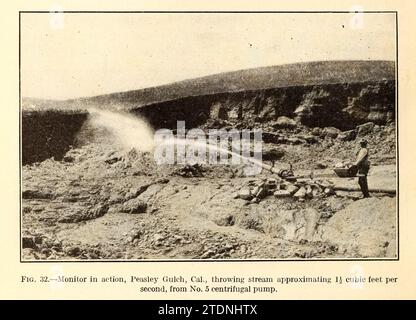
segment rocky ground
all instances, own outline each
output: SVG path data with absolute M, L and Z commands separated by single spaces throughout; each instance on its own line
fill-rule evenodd
M 276 175 L 265 171 L 254 177 L 245 177 L 240 167 L 222 166 L 157 166 L 151 153 L 120 149 L 108 139 L 93 140 L 70 150 L 60 162 L 50 159 L 24 166 L 22 173 L 22 258 L 26 260 L 39 259 L 55 260 L 88 259 L 278 259 L 396 257 L 396 196 L 391 193 L 374 193 L 371 199 L 359 199 L 359 192 L 339 191 L 337 187 L 358 188 L 356 178 L 337 178 L 331 170 L 337 162 L 354 159 L 358 139 L 365 137 L 369 142 L 372 166 L 369 177 L 370 188 L 395 190 L 396 184 L 394 125 L 381 126 L 368 123 L 350 131 L 342 132 L 335 128 L 309 128 L 297 125 L 283 116 L 273 127 L 263 128 L 265 141 L 264 156 L 277 159 L 276 167 L 287 168 L 291 162 L 296 175 L 302 175 L 296 182 L 283 180 Z

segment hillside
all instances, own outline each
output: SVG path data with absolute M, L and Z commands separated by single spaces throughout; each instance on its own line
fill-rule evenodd
M 118 108 L 128 109 L 149 104 L 193 96 L 200 96 L 228 92 L 235 92 L 274 88 L 281 88 L 297 86 L 306 86 L 345 83 L 357 83 L 388 80 L 395 80 L 395 66 L 393 61 L 322 61 L 316 62 L 299 63 L 249 69 L 223 73 L 177 82 L 171 84 L 137 90 L 115 93 L 84 98 L 80 98 L 61 101 L 37 99 L 33 98 L 23 98 L 22 108 L 47 109 L 51 108 L 66 109 L 74 109 L 90 107 L 96 107 L 113 109 Z

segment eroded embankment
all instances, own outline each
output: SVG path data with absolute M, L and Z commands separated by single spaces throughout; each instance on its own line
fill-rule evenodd
M 382 125 L 395 120 L 395 86 L 394 81 L 383 81 L 363 83 L 348 83 L 308 86 L 299 86 L 239 92 L 229 92 L 202 96 L 188 97 L 139 107 L 131 111 L 146 118 L 154 128 L 176 128 L 176 120 L 185 120 L 188 128 L 208 124 L 214 127 L 229 126 L 250 128 L 259 123 L 271 123 L 281 116 L 298 119 L 302 124 L 312 127 L 324 127 L 331 126 L 343 130 L 349 130 L 360 124 L 370 121 Z

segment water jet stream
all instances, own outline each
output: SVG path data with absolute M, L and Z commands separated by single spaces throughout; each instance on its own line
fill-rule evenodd
M 125 151 L 134 148 L 139 151 L 148 152 L 155 152 L 156 146 L 171 145 L 181 145 L 187 147 L 194 147 L 205 148 L 218 154 L 226 154 L 238 159 L 244 164 L 250 164 L 255 166 L 277 174 L 279 170 L 255 158 L 247 157 L 219 146 L 205 142 L 202 142 L 191 139 L 182 139 L 174 137 L 169 139 L 165 139 L 160 143 L 154 139 L 154 131 L 148 123 L 144 119 L 125 113 L 94 109 L 90 107 L 89 112 L 91 116 L 91 122 L 93 125 L 107 129 Z
M 239 159 L 244 163 L 248 163 L 276 174 L 278 174 L 280 170 L 275 168 L 270 165 L 268 165 L 261 161 L 257 159 L 249 157 L 246 157 L 237 153 L 210 143 L 205 142 L 205 143 L 193 140 L 182 139 L 176 138 L 169 139 L 165 139 L 159 146 L 168 145 L 176 145 L 191 146 L 195 146 L 208 149 L 213 151 L 216 153 L 225 153 Z

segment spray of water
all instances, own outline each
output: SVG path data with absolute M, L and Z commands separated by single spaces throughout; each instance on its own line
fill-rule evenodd
M 157 144 L 161 144 L 191 147 L 200 148 L 198 147 L 206 148 L 207 151 L 211 150 L 215 153 L 231 155 L 233 159 L 237 159 L 241 161 L 240 163 L 244 164 L 254 170 L 253 174 L 256 174 L 258 169 L 261 168 L 270 170 L 271 167 L 254 158 L 249 158 L 219 146 L 201 142 L 191 139 L 180 139 L 175 137 L 162 141 L 155 141 L 154 136 L 154 132 L 150 125 L 143 119 L 132 115 L 120 112 L 114 112 L 90 108 L 89 112 L 91 116 L 91 122 L 94 126 L 104 128 L 109 132 L 122 149 L 129 150 L 133 148 L 140 151 L 147 152 L 145 151 L 153 152 Z
M 134 148 L 141 151 L 152 151 L 154 147 L 154 132 L 150 125 L 144 120 L 138 117 L 128 114 L 120 112 L 116 112 L 94 109 L 88 109 L 91 116 L 91 123 L 95 126 L 104 128 L 109 132 L 119 145 L 121 147 L 127 150 Z

